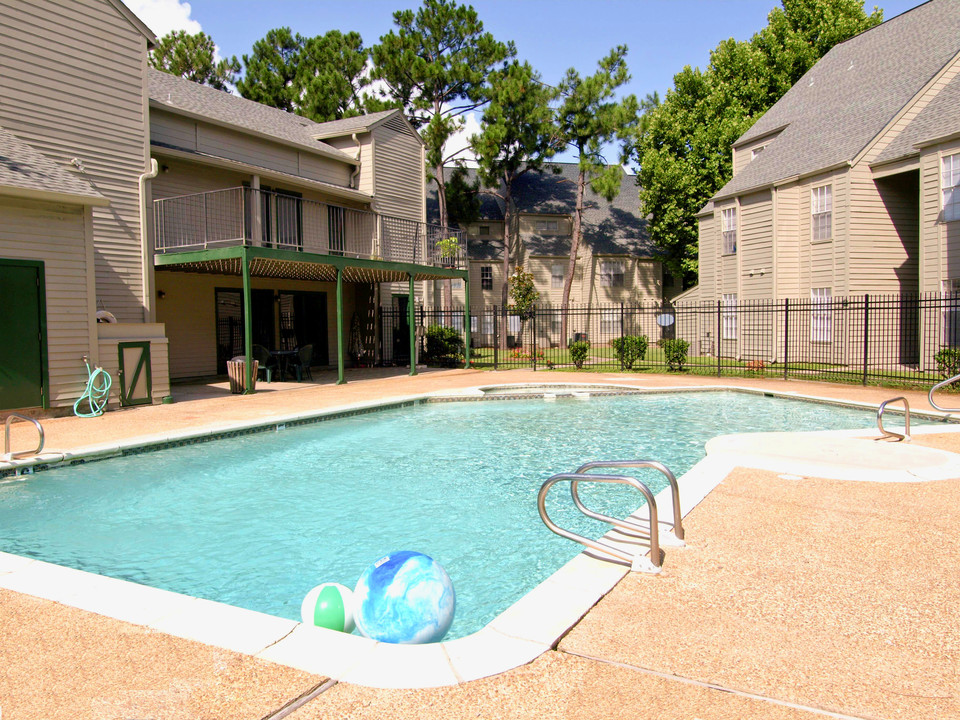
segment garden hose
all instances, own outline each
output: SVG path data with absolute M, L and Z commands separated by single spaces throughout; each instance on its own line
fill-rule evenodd
M 83 360 L 87 368 L 88 380 L 83 394 L 77 400 L 74 405 L 74 412 L 77 417 L 96 417 L 102 415 L 108 402 L 112 381 L 110 374 L 101 367 L 97 366 L 91 371 L 87 356 L 83 356 Z M 85 400 L 90 411 L 86 412 L 81 412 L 81 405 Z

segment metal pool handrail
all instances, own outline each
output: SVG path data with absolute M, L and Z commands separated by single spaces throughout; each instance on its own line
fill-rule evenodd
M 883 401 L 879 406 L 877 412 L 877 426 L 883 436 L 890 437 L 894 437 L 904 441 L 910 441 L 910 410 L 909 403 L 906 397 L 900 396 Z M 905 433 L 902 434 L 886 430 L 883 426 L 882 420 L 884 411 L 888 403 L 896 402 L 902 400 L 905 410 Z
M 586 475 L 578 473 L 560 473 L 552 476 L 544 482 L 538 494 L 538 508 L 541 519 L 552 532 L 597 551 L 630 563 L 633 569 L 639 569 L 637 562 L 638 556 L 617 549 L 561 528 L 550 519 L 545 508 L 545 499 L 551 487 L 559 481 L 609 483 L 630 485 L 640 491 L 646 499 L 649 512 L 650 532 L 649 531 L 651 571 L 659 572 L 661 565 L 658 531 L 657 507 L 653 494 L 645 484 L 635 478 L 621 475 Z M 634 523 L 605 516 L 587 511 L 591 517 L 604 520 L 617 527 L 635 532 L 645 536 L 647 529 Z
M 658 470 L 666 477 L 671 487 L 674 519 L 673 526 L 673 533 L 678 540 L 684 540 L 678 483 L 672 472 L 660 462 L 644 460 L 627 460 L 625 461 L 595 461 L 584 464 L 575 473 L 583 474 L 592 469 L 611 468 L 648 468 Z M 586 508 L 580 500 L 578 492 L 578 484 L 575 480 L 571 485 L 571 490 L 573 501 L 580 511 L 592 518 L 611 522 L 611 519 L 605 516 L 593 513 Z
M 4 460 L 11 460 L 15 458 L 30 455 L 36 455 L 40 453 L 44 445 L 44 431 L 42 426 L 39 421 L 34 418 L 17 413 L 10 413 L 6 420 L 5 427 L 4 453 L 0 458 Z M 28 451 L 10 452 L 10 431 L 11 425 L 15 418 L 32 423 L 37 428 L 39 435 L 39 443 L 35 451 Z
M 933 396 L 936 391 L 943 387 L 953 383 L 960 379 L 960 374 L 957 374 L 933 386 L 928 393 L 928 401 L 931 406 L 936 409 L 943 412 L 960 412 L 960 408 L 946 408 L 939 405 L 934 401 Z

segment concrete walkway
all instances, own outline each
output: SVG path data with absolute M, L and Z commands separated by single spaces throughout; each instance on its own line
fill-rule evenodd
M 491 678 L 435 690 L 376 690 L 349 685 L 11 591 L 0 590 L 0 705 L 3 720 L 14 718 L 411 718 L 415 717 L 620 718 L 960 718 L 960 628 L 954 608 L 960 607 L 960 576 L 954 571 L 960 558 L 960 481 L 948 478 L 915 483 L 883 483 L 820 479 L 798 464 L 817 448 L 780 444 L 785 471 L 736 469 L 685 518 L 688 547 L 668 550 L 660 576 L 627 575 L 555 648 L 530 664 Z M 64 418 L 45 420 L 49 448 L 63 451 L 98 442 L 336 406 L 358 401 L 487 384 L 526 382 L 620 382 L 647 387 L 739 385 L 875 404 L 898 391 L 797 382 L 559 373 L 446 371 L 413 376 L 352 378 L 349 384 L 304 386 L 246 397 L 223 395 L 197 400 L 186 392 L 172 405 L 125 410 L 90 420 Z M 939 449 L 946 462 L 955 463 L 960 434 L 935 432 L 918 436 L 915 444 Z M 843 461 L 863 476 L 896 462 L 902 445 L 888 458 L 866 450 L 862 462 L 848 454 Z M 28 428 L 18 428 L 15 443 L 31 444 Z M 911 393 L 913 408 L 926 408 L 925 394 Z M 769 457 L 777 458 L 777 442 L 766 442 Z M 720 448 L 733 456 L 748 448 Z

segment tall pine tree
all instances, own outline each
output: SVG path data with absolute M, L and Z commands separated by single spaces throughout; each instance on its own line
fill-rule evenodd
M 192 35 L 183 30 L 168 32 L 149 53 L 149 63 L 154 68 L 192 81 L 226 91 L 235 83 L 240 69 L 240 64 L 236 57 L 215 61 L 216 47 L 211 37 L 202 32 Z

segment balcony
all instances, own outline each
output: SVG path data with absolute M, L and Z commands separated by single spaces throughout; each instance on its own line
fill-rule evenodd
M 433 267 L 446 270 L 467 270 L 467 261 L 463 231 L 416 221 L 304 199 L 297 194 L 240 187 L 154 200 L 156 254 L 177 253 L 243 246 L 298 252 L 307 254 Z M 457 241 L 456 248 L 440 242 L 451 238 Z

